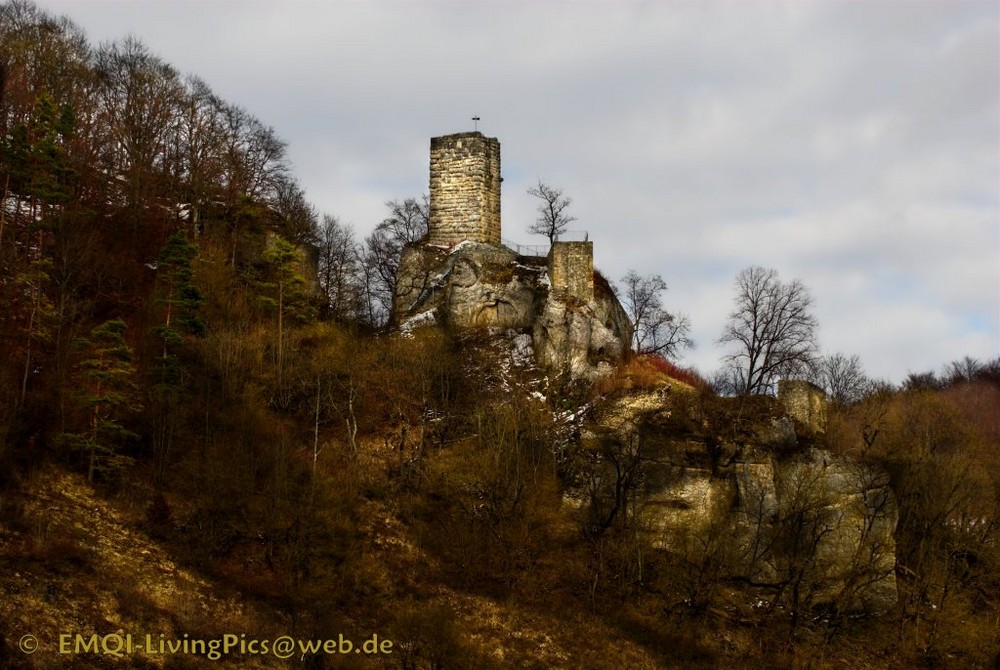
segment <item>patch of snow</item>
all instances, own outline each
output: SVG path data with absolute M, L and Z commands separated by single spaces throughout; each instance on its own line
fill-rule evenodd
M 412 332 L 415 328 L 434 325 L 437 321 L 431 309 L 427 311 L 420 313 L 409 318 L 400 325 L 399 330 L 403 337 L 413 337 Z
M 447 268 L 432 279 L 430 283 L 431 288 L 440 288 L 444 283 L 447 278 L 452 272 L 453 266 L 450 266 Z
M 518 367 L 525 367 L 534 365 L 534 355 L 532 338 L 530 334 L 522 333 L 513 337 L 511 341 L 511 359 L 514 365 Z
M 468 240 L 464 240 L 459 243 L 452 248 L 449 253 L 453 255 L 464 248 L 475 245 L 474 241 Z

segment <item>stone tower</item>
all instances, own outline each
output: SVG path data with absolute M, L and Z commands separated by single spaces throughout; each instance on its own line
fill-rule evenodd
M 499 245 L 501 241 L 500 202 L 500 144 L 496 138 L 488 138 L 476 131 L 432 138 L 430 156 L 430 201 L 428 244 L 450 246 L 465 240 Z

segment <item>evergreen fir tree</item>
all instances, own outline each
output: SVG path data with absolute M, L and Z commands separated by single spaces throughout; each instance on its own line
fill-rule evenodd
M 124 468 L 133 460 L 121 454 L 121 448 L 129 441 L 137 437 L 135 433 L 127 429 L 123 423 L 126 416 L 141 409 L 138 390 L 135 380 L 136 370 L 133 360 L 133 352 L 125 339 L 126 324 L 121 318 L 105 322 L 92 330 L 89 338 L 77 340 L 77 344 L 84 352 L 84 358 L 78 367 L 79 402 L 84 410 L 85 424 L 79 432 L 61 434 L 59 442 L 87 453 L 88 481 L 93 482 L 96 473 Z

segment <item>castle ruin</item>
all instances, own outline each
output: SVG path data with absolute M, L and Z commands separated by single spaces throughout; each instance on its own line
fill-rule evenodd
M 501 200 L 500 143 L 496 138 L 489 138 L 478 132 L 467 132 L 432 138 L 430 145 L 430 204 L 427 244 L 449 247 L 464 241 L 501 246 Z M 547 258 L 548 269 L 553 288 L 563 296 L 571 296 L 583 302 L 593 300 L 593 243 L 588 241 L 581 242 L 554 240 Z
M 593 264 L 593 242 L 557 241 L 553 243 L 548 256 L 548 269 L 553 291 L 565 297 L 570 297 L 585 303 L 594 298 Z
M 778 399 L 784 406 L 788 415 L 812 432 L 818 434 L 825 433 L 827 422 L 827 396 L 823 389 L 805 380 L 789 379 L 781 379 L 778 383 Z
M 782 379 L 778 396 L 790 421 L 761 420 L 752 431 L 761 436 L 752 449 L 734 444 L 717 445 L 714 438 L 735 418 L 724 416 L 712 427 L 703 416 L 692 422 L 695 434 L 671 436 L 662 430 L 675 407 L 659 392 L 621 397 L 615 410 L 601 413 L 609 422 L 581 433 L 581 445 L 590 442 L 596 454 L 610 435 L 624 443 L 643 437 L 646 479 L 640 511 L 651 538 L 667 550 L 722 519 L 735 544 L 755 559 L 736 568 L 747 581 L 776 582 L 782 557 L 779 552 L 757 551 L 780 532 L 778 520 L 789 514 L 790 497 L 782 493 L 791 485 L 814 487 L 823 517 L 840 520 L 816 547 L 817 560 L 822 562 L 822 580 L 815 581 L 815 598 L 839 597 L 856 573 L 856 552 L 860 546 L 872 556 L 872 581 L 858 588 L 849 606 L 890 607 L 895 601 L 893 538 L 895 512 L 889 504 L 870 514 L 866 502 L 871 492 L 853 487 L 855 466 L 818 449 L 780 459 L 772 452 L 786 448 L 790 434 L 795 446 L 813 444 L 826 427 L 826 405 L 822 390 L 806 382 Z M 500 143 L 477 132 L 432 138 L 430 156 L 430 215 L 428 236 L 402 250 L 394 295 L 394 320 L 403 332 L 429 326 L 460 330 L 483 329 L 509 340 L 521 361 L 529 354 L 548 377 L 593 381 L 612 371 L 626 353 L 632 338 L 632 324 L 606 283 L 594 280 L 593 242 L 556 240 L 543 258 L 530 248 L 503 244 L 500 217 Z M 600 495 L 613 499 L 615 475 L 610 461 L 603 464 Z M 733 454 L 725 465 L 707 449 L 710 443 Z M 586 490 L 580 496 L 593 501 L 594 490 Z
M 532 333 L 536 360 L 542 367 L 568 369 L 574 377 L 592 377 L 621 358 L 631 341 L 631 326 L 616 297 L 607 290 L 595 291 L 592 241 L 554 241 L 545 257 L 510 249 L 502 243 L 500 141 L 474 131 L 431 138 L 430 145 L 428 236 L 402 251 L 393 302 L 393 319 L 397 325 L 436 323 L 456 328 L 486 327 Z

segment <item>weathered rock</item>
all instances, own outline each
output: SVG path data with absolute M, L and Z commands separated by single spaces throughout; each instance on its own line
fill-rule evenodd
M 597 298 L 585 304 L 553 296 L 544 302 L 542 310 L 534 324 L 533 337 L 539 364 L 550 369 L 568 371 L 572 378 L 592 378 L 600 374 L 604 365 L 608 369 L 624 355 L 627 341 L 623 336 L 627 333 L 630 340 L 631 331 L 627 318 L 616 301 Z
M 894 531 L 897 518 L 887 476 L 866 465 L 835 457 L 825 451 L 811 450 L 805 454 L 778 467 L 775 482 L 780 517 L 786 526 L 785 533 L 797 531 L 799 518 L 804 516 L 813 524 L 802 529 L 802 537 L 814 541 L 814 552 L 805 552 L 813 602 L 834 604 L 841 609 L 885 610 L 896 600 Z M 779 561 L 799 560 L 802 556 L 778 556 Z
M 773 419 L 768 425 L 762 427 L 758 434 L 761 446 L 769 449 L 773 451 L 788 451 L 795 448 L 797 442 L 797 438 L 794 423 L 787 415 Z
M 569 373 L 572 378 L 593 378 L 608 370 L 622 357 L 631 338 L 631 326 L 616 298 L 607 291 L 599 291 L 589 302 L 581 303 L 571 295 L 550 291 L 547 266 L 519 256 L 505 246 L 465 241 L 450 250 L 423 244 L 407 247 L 401 257 L 394 300 L 394 311 L 400 325 L 433 309 L 438 323 L 457 328 L 485 327 L 531 333 L 537 362 L 540 366 Z
M 518 264 L 516 254 L 503 246 L 470 242 L 464 242 L 448 252 L 436 246 L 416 245 L 405 248 L 401 257 L 394 300 L 396 318 L 402 322 L 428 310 L 437 310 L 440 323 L 459 328 L 484 326 L 502 329 L 529 329 L 534 320 L 543 269 Z
M 643 521 L 654 543 L 668 551 L 684 551 L 692 539 L 723 531 L 729 542 L 727 574 L 749 584 L 766 585 L 769 593 L 788 599 L 793 590 L 784 587 L 797 580 L 798 607 L 830 606 L 840 610 L 883 611 L 896 601 L 894 533 L 896 514 L 886 475 L 873 468 L 818 449 L 801 447 L 813 438 L 797 439 L 791 418 L 762 415 L 749 427 L 747 443 L 732 451 L 733 461 L 725 468 L 709 467 L 710 455 L 699 458 L 692 451 L 708 449 L 698 436 L 655 432 L 695 423 L 663 420 L 673 412 L 683 412 L 685 404 L 676 399 L 649 393 L 619 398 L 596 414 L 596 439 L 623 444 L 634 444 L 644 462 L 643 486 L 638 496 Z M 602 482 L 614 482 L 615 470 L 611 466 L 601 473 Z M 727 424 L 725 416 L 715 419 Z

